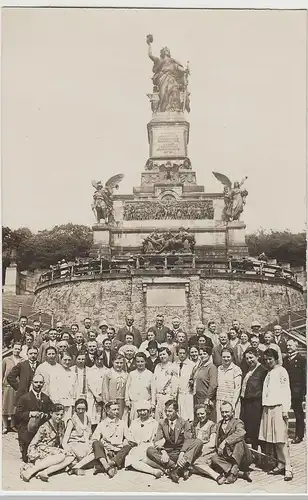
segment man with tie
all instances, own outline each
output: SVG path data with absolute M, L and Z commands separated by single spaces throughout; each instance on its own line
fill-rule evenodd
M 37 347 L 33 346 L 28 349 L 27 354 L 27 360 L 19 363 L 12 368 L 7 377 L 7 381 L 10 386 L 16 391 L 15 401 L 15 405 L 16 405 L 20 397 L 25 394 L 29 391 L 34 374 L 39 364 L 37 360 L 38 355 L 38 351 Z
M 94 339 L 94 341 L 88 341 L 86 345 L 85 364 L 86 367 L 90 367 L 89 368 L 94 366 L 97 358 L 97 343 Z
M 187 351 L 185 347 L 179 346 L 177 350 L 177 354 L 178 358 L 175 364 L 177 369 L 178 383 L 178 397 L 179 413 L 180 417 L 191 422 L 195 421 L 194 420 L 194 415 L 193 394 L 189 383 L 195 363 L 189 359 Z
M 48 396 L 42 392 L 44 381 L 43 377 L 39 374 L 35 374 L 32 380 L 32 387 L 30 391 L 20 397 L 17 404 L 15 416 L 18 432 L 18 439 L 23 462 L 27 462 L 27 451 L 30 443 L 40 425 L 47 421 L 49 417 L 49 413 L 51 409 L 52 402 Z
M 167 471 L 169 477 L 173 482 L 178 483 L 181 476 L 186 480 L 189 476 L 191 472 L 190 466 L 202 452 L 202 441 L 195 439 L 191 423 L 178 416 L 178 404 L 173 400 L 168 400 L 165 404 L 165 408 L 166 418 L 160 422 L 158 428 L 154 443 L 155 444 L 147 449 L 147 457 L 154 462 Z
M 180 333 L 184 333 L 185 335 L 185 340 L 186 344 L 188 342 L 188 338 L 187 334 L 181 327 L 181 322 L 179 318 L 178 317 L 174 317 L 172 321 L 172 327 L 171 332 L 173 333 L 173 337 L 176 343 L 178 340 L 178 334 Z
M 158 344 L 162 344 L 162 343 L 166 342 L 167 338 L 166 337 L 167 333 L 171 330 L 168 327 L 164 326 L 164 317 L 161 313 L 156 316 L 156 321 L 155 326 L 151 327 L 150 327 L 148 331 L 151 330 L 155 333 L 155 337 Z
M 274 343 L 278 345 L 280 349 L 282 355 L 282 359 L 286 358 L 288 354 L 287 344 L 288 338 L 283 332 L 282 327 L 279 325 L 275 325 L 274 328 Z
M 291 395 L 291 406 L 294 412 L 296 422 L 295 429 L 295 436 L 291 443 L 297 444 L 303 441 L 305 428 L 305 418 L 303 408 L 303 402 L 305 401 L 306 391 L 306 360 L 298 351 L 298 344 L 296 340 L 290 339 L 287 342 L 287 349 L 288 353 L 283 362 L 283 366 L 287 371 L 289 376 Z
M 125 336 L 128 332 L 129 333 L 133 334 L 134 340 L 134 345 L 139 348 L 142 342 L 142 339 L 141 334 L 139 330 L 133 326 L 134 320 L 133 316 L 131 315 L 127 315 L 125 319 L 126 323 L 125 327 L 120 328 L 117 335 L 117 340 L 121 342 L 121 343 L 125 343 Z
M 12 330 L 8 337 L 8 341 L 14 341 L 15 343 L 19 342 L 24 343 L 25 335 L 27 333 L 31 333 L 33 329 L 29 326 L 28 325 L 28 320 L 27 316 L 22 315 L 19 320 L 18 326 Z
M 222 402 L 220 408 L 222 419 L 217 425 L 215 449 L 215 453 L 212 457 L 212 465 L 220 470 L 220 474 L 217 479 L 217 484 L 232 484 L 237 480 L 240 474 L 240 469 L 242 472 L 241 477 L 250 482 L 249 473 L 249 466 L 252 461 L 251 453 L 245 441 L 245 430 L 243 422 L 240 419 L 234 418 L 234 411 L 231 402 Z
M 83 322 L 83 326 L 81 331 L 86 341 L 88 341 L 90 332 L 96 332 L 97 334 L 96 328 L 92 325 L 92 321 L 91 318 L 87 317 L 88 318 L 85 318 Z
M 40 347 L 39 346 L 38 359 L 39 363 L 42 363 L 46 361 L 46 352 L 48 347 L 52 347 L 57 348 L 57 341 L 56 337 L 57 333 L 56 329 L 52 328 L 48 330 L 48 340 L 42 343 Z
M 116 355 L 116 351 L 113 351 L 111 347 L 112 345 L 112 341 L 107 337 L 103 342 L 103 349 L 102 353 L 103 365 L 107 368 L 112 368 L 114 359 L 115 359 Z

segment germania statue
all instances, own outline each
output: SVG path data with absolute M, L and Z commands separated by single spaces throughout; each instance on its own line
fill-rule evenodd
M 157 88 L 159 96 L 159 102 L 156 111 L 160 112 L 181 111 L 190 111 L 189 95 L 187 90 L 188 82 L 189 69 L 184 69 L 183 65 L 171 57 L 170 49 L 167 47 L 162 48 L 160 52 L 160 57 L 157 57 L 152 54 L 152 49 L 151 45 L 153 41 L 153 35 L 147 35 L 146 40 L 148 47 L 148 54 L 153 63 L 153 77 L 152 77 L 154 88 Z M 183 98 L 180 97 L 182 93 Z
M 118 183 L 123 179 L 124 175 L 122 174 L 118 174 L 113 176 L 103 185 L 102 181 L 96 181 L 92 180 L 92 185 L 95 189 L 93 196 L 93 201 L 91 207 L 94 214 L 96 218 L 96 222 L 99 223 L 103 219 L 106 224 L 114 222 L 113 197 L 113 193 L 114 189 L 118 189 L 119 187 Z

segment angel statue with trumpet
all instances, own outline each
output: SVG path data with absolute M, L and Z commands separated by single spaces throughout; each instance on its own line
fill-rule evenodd
M 165 47 L 161 49 L 159 57 L 153 55 L 151 45 L 153 42 L 153 36 L 150 34 L 145 38 L 148 45 L 148 53 L 149 57 L 153 62 L 153 78 L 152 78 L 154 87 L 157 87 L 159 95 L 159 101 L 157 111 L 161 112 L 184 111 L 190 111 L 189 94 L 187 91 L 189 70 L 188 66 L 184 69 L 183 65 L 179 62 L 172 58 L 169 48 Z M 184 104 L 181 100 L 181 92 L 184 92 Z
M 92 185 L 95 189 L 93 196 L 93 201 L 91 207 L 94 214 L 96 218 L 97 223 L 100 223 L 101 219 L 104 219 L 105 224 L 109 223 L 114 222 L 113 205 L 113 190 L 119 188 L 119 182 L 123 179 L 124 175 L 122 174 L 117 174 L 108 179 L 104 187 L 102 181 L 96 181 L 92 180 Z
M 240 182 L 234 182 L 233 187 L 231 182 L 228 177 L 223 174 L 217 172 L 213 172 L 216 179 L 222 183 L 224 187 L 224 198 L 225 206 L 223 211 L 222 218 L 224 221 L 229 222 L 239 220 L 240 215 L 243 211 L 246 200 L 248 193 L 246 189 L 242 190 L 241 188 L 244 183 L 248 177 L 247 176 Z

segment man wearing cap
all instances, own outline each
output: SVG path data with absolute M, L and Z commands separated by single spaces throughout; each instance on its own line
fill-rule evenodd
M 162 469 L 153 467 L 154 464 L 147 458 L 146 453 L 149 446 L 153 446 L 158 427 L 158 422 L 151 416 L 151 406 L 149 401 L 143 401 L 141 400 L 135 403 L 135 408 L 137 416 L 132 422 L 128 432 L 128 439 L 130 443 L 134 445 L 125 460 L 125 466 L 126 468 L 130 467 L 138 471 L 152 475 L 157 478 L 163 477 Z
M 202 452 L 202 441 L 195 439 L 191 423 L 178 416 L 178 404 L 173 400 L 168 400 L 165 404 L 165 408 L 166 418 L 159 422 L 157 433 L 154 442 L 154 446 L 150 446 L 147 450 L 147 457 L 162 468 L 167 471 L 170 478 L 173 482 L 178 483 L 181 476 L 188 480 L 190 473 L 190 466 Z
M 146 364 L 146 368 L 153 373 L 156 367 L 159 362 L 158 351 L 158 344 L 155 339 L 154 341 L 149 341 L 147 349 L 148 353 L 149 351 L 149 356 L 147 357 Z
M 164 318 L 162 314 L 158 314 L 156 317 L 156 321 L 155 326 L 150 327 L 148 331 L 150 330 L 154 331 L 156 340 L 159 344 L 166 342 L 166 336 L 170 329 L 164 325 Z
M 213 343 L 211 338 L 206 335 L 205 334 L 205 326 L 202 324 L 204 323 L 199 323 L 196 328 L 196 335 L 191 336 L 189 339 L 188 344 L 189 348 L 193 346 L 193 345 L 198 346 L 198 341 L 200 336 L 204 336 L 206 339 L 206 345 L 208 345 L 212 350 L 213 348 Z
M 99 324 L 99 329 L 100 333 L 98 333 L 96 340 L 99 345 L 101 345 L 103 342 L 108 336 L 107 334 L 108 324 L 106 320 L 101 320 L 101 321 Z
M 253 335 L 257 335 L 259 338 L 261 344 L 265 343 L 264 342 L 264 335 L 265 334 L 261 333 L 261 325 L 258 321 L 254 320 L 256 321 L 252 321 L 251 326 L 251 334 Z
M 126 325 L 118 330 L 117 336 L 117 340 L 123 343 L 125 343 L 125 335 L 130 332 L 133 336 L 133 343 L 138 349 L 142 342 L 142 339 L 141 334 L 139 330 L 133 326 L 134 320 L 133 316 L 131 315 L 126 315 L 125 322 L 126 320 Z

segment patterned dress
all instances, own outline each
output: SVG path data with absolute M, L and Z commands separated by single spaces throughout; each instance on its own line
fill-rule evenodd
M 240 410 L 240 394 L 242 378 L 242 372 L 240 368 L 232 362 L 226 370 L 222 365 L 218 367 L 218 377 L 216 410 L 217 414 L 217 422 L 221 419 L 220 406 L 223 401 L 228 401 L 233 405 L 235 418 L 239 418 Z
M 120 409 L 119 416 L 121 418 L 123 417 L 125 405 L 125 392 L 128 373 L 124 371 L 119 372 L 112 368 L 105 373 L 103 378 L 102 391 L 102 396 L 104 403 L 111 401 L 117 401 Z
M 155 416 L 156 420 L 163 419 L 165 418 L 165 403 L 170 399 L 176 399 L 178 386 L 177 368 L 170 361 L 165 364 L 159 363 L 155 368 L 152 380 L 152 406 L 155 407 Z
M 61 446 L 64 435 L 65 427 L 63 420 L 55 427 L 53 423 L 49 420 L 40 426 L 37 432 L 33 438 L 29 446 L 28 451 L 28 457 L 30 462 L 36 462 L 37 460 L 41 460 L 45 458 L 49 455 L 53 455 L 62 454 L 71 456 L 71 453 L 65 453 Z

